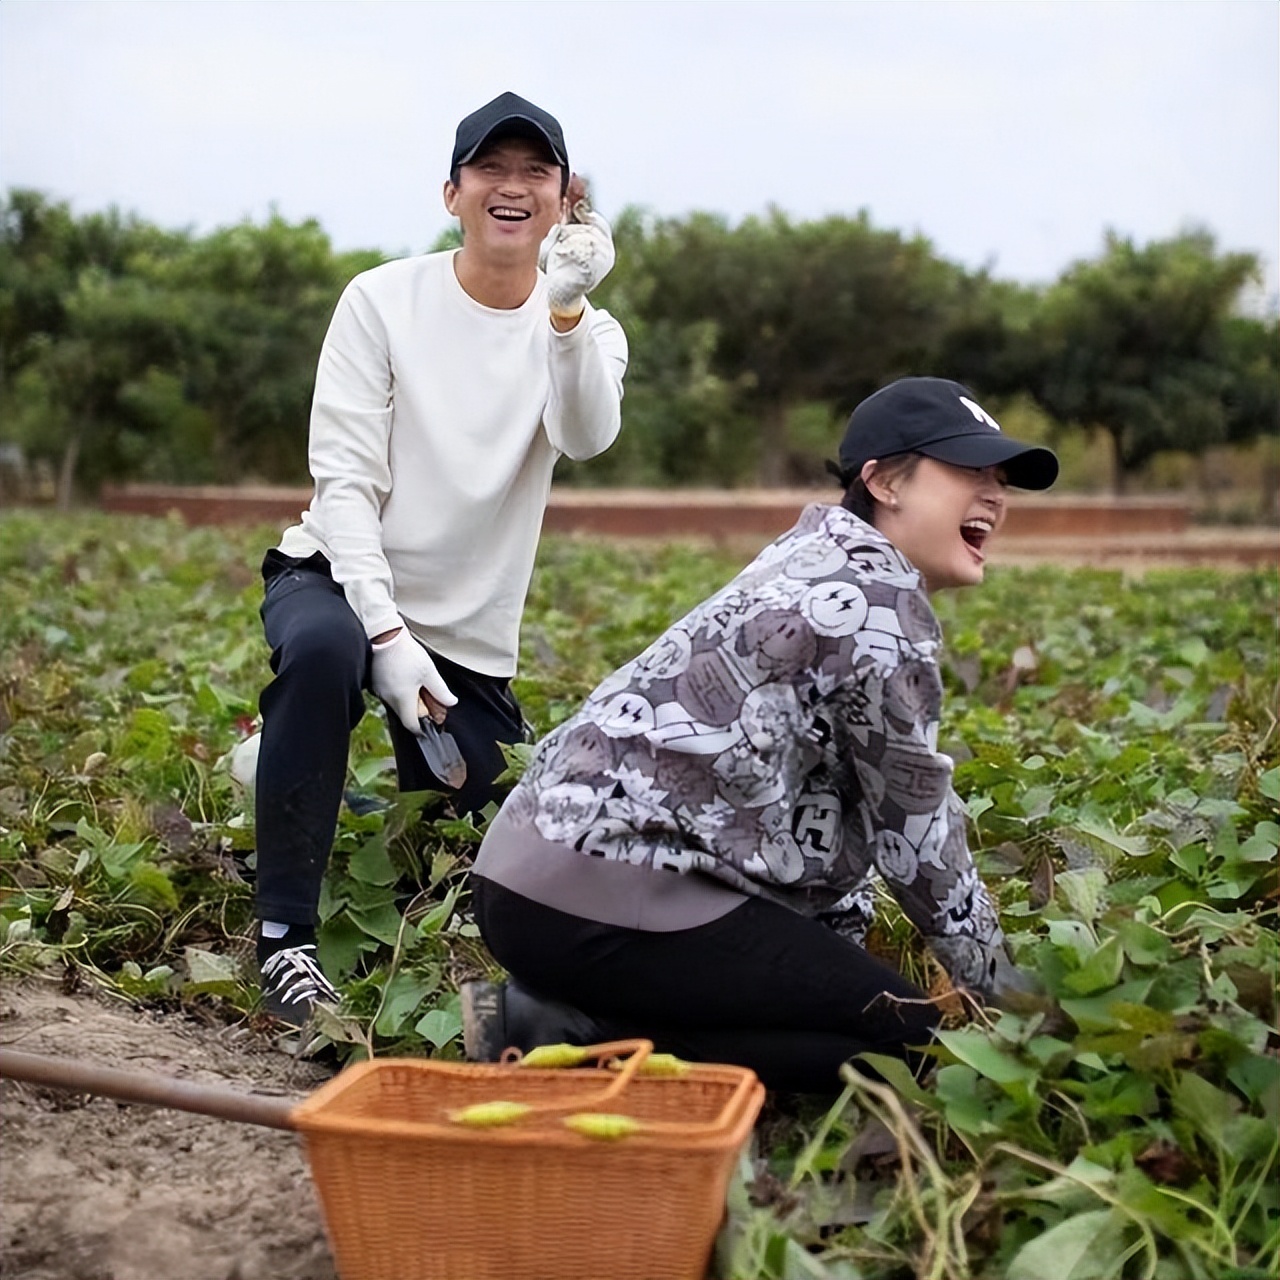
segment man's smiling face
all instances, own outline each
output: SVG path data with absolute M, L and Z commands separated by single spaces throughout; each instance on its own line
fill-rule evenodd
M 529 258 L 535 262 L 542 240 L 560 217 L 562 170 L 547 149 L 526 138 L 507 137 L 486 145 L 470 162 L 460 167 L 457 184 L 446 182 L 444 192 L 446 209 L 460 220 L 466 251 L 518 264 Z

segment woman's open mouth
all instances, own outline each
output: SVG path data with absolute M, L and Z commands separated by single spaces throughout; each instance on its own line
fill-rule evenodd
M 976 552 L 981 554 L 986 541 L 994 531 L 994 524 L 991 520 L 979 517 L 966 520 L 962 524 L 960 530 L 961 536 L 968 546 Z

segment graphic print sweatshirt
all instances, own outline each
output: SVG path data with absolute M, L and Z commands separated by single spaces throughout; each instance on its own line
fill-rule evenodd
M 770 898 L 805 914 L 865 927 L 871 876 L 877 871 L 955 981 L 982 993 L 989 989 L 1004 942 L 995 909 L 967 848 L 964 810 L 951 787 L 952 761 L 936 749 L 942 687 L 936 661 L 942 636 L 919 574 L 881 533 L 840 507 L 814 504 L 743 572 L 598 686 L 579 712 L 545 739 L 494 825 L 476 864 L 476 872 L 554 907 L 592 918 L 588 872 L 577 876 L 562 855 L 653 870 L 662 880 L 658 901 L 679 905 L 681 892 L 670 875 Z M 558 871 L 539 877 L 538 851 L 560 854 L 547 859 Z

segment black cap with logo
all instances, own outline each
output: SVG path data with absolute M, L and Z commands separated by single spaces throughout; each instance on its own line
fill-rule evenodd
M 858 405 L 852 413 L 839 451 L 840 470 L 848 483 L 854 479 L 867 461 L 909 452 L 919 453 L 967 469 L 1001 465 L 1010 485 L 1035 491 L 1049 488 L 1057 478 L 1059 467 L 1057 456 L 1047 448 L 1016 441 L 1004 435 L 996 421 L 976 401 L 972 392 L 961 383 L 934 377 L 904 377 L 879 390 Z
M 458 126 L 450 167 L 450 173 L 473 159 L 485 142 L 496 135 L 500 137 L 518 136 L 530 138 L 547 146 L 560 167 L 568 169 L 567 152 L 560 123 L 546 111 L 512 92 L 505 92 L 463 119 Z

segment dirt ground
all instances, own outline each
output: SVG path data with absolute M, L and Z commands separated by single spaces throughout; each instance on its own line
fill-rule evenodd
M 299 1139 L 288 1132 L 3 1080 L 0 1084 L 0 1276 L 5 1280 L 333 1280 L 336 1276 Z M 66 995 L 56 981 L 29 979 L 0 986 L 0 1043 L 8 1048 L 254 1092 L 301 1097 L 329 1076 L 322 1067 L 296 1062 L 247 1029 L 202 1025 L 181 1015 L 158 1015 L 92 994 Z

